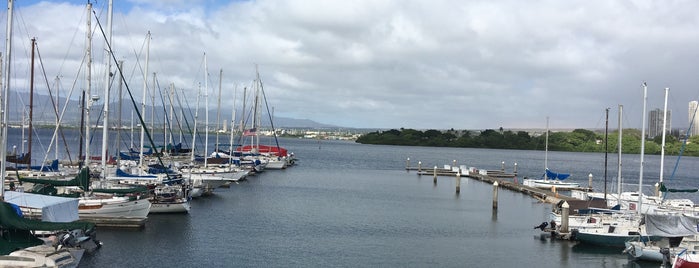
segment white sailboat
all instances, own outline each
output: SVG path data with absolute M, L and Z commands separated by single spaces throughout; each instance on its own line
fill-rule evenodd
M 552 189 L 553 186 L 557 189 L 572 189 L 580 187 L 579 183 L 562 181 L 568 178 L 571 174 L 560 173 L 556 173 L 549 170 L 548 165 L 548 147 L 549 125 L 549 121 L 547 116 L 546 130 L 545 137 L 545 154 L 544 169 L 545 171 L 542 179 L 523 179 L 523 185 L 537 188 L 548 189 Z
M 13 1 L 9 0 L 8 3 L 5 60 L 3 64 L 3 76 L 2 91 L 0 95 L 0 106 L 2 106 L 0 146 L 0 171 L 0 209 L 0 230 L 3 234 L 0 238 L 0 266 L 5 267 L 76 267 L 79 263 L 85 250 L 78 247 L 67 247 L 68 243 L 53 245 L 36 237 L 33 232 L 37 230 L 54 231 L 61 230 L 80 231 L 81 239 L 90 240 L 94 237 L 94 233 L 90 234 L 90 230 L 94 231 L 89 224 L 75 223 L 59 223 L 45 222 L 23 218 L 19 211 L 19 206 L 6 202 L 6 194 L 4 185 L 7 163 L 6 159 L 7 153 L 6 149 L 8 128 L 8 115 L 10 84 L 11 48 Z M 22 200 L 27 200 L 33 197 L 26 194 L 12 192 Z M 78 242 L 70 237 L 61 236 L 69 243 Z M 61 210 L 62 206 L 54 207 L 57 211 Z
M 140 196 L 133 197 L 125 196 L 118 196 L 114 194 L 87 191 L 79 200 L 79 211 L 80 219 L 90 221 L 103 226 L 128 227 L 144 227 L 151 205 L 147 199 L 140 199 Z M 90 86 L 91 38 L 92 30 L 90 20 L 92 13 L 92 6 L 89 2 L 87 5 L 87 34 L 88 38 L 87 57 L 88 64 L 87 75 L 87 95 L 90 96 Z M 90 162 L 90 128 L 87 126 L 85 136 L 85 156 L 84 160 L 87 166 Z M 78 176 L 89 176 L 89 168 L 83 168 Z M 90 104 L 86 110 L 87 123 L 89 119 Z M 110 10 L 113 5 L 109 4 Z
M 626 210 L 635 213 L 628 214 L 633 217 L 629 220 L 631 224 L 622 226 L 610 226 L 600 229 L 582 229 L 573 231 L 575 239 L 580 242 L 599 246 L 618 247 L 625 247 L 625 243 L 633 239 L 644 242 L 661 240 L 659 236 L 649 236 L 646 231 L 646 226 L 642 221 L 643 204 L 642 192 L 644 159 L 645 139 L 641 138 L 641 142 L 639 188 L 638 192 L 639 194 L 636 205 L 635 210 Z M 645 137 L 646 116 L 645 111 L 647 99 L 647 86 L 644 81 L 643 86 L 643 112 L 641 137 Z

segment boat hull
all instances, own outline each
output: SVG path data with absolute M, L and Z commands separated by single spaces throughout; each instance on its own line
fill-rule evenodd
M 142 227 L 145 223 L 152 204 L 147 199 L 130 200 L 127 198 L 120 198 L 116 197 L 105 199 L 94 199 L 80 198 L 78 211 L 80 220 L 92 222 L 99 226 L 120 227 Z
M 191 205 L 189 201 L 185 199 L 180 199 L 174 202 L 152 202 L 152 205 L 150 211 L 151 214 L 180 213 L 187 213 L 191 210 Z
M 557 180 L 537 180 L 525 179 L 522 184 L 526 186 L 528 186 L 543 189 L 552 189 L 550 188 L 554 187 L 557 189 L 575 189 L 580 188 L 580 187 L 579 183 L 562 182 Z
M 639 241 L 639 235 L 634 235 L 611 233 L 599 233 L 577 232 L 574 233 L 575 240 L 579 241 L 579 242 L 591 245 L 610 247 L 625 248 L 625 242 L 633 240 Z M 657 241 L 661 239 L 661 237 L 653 236 L 642 236 L 641 241 Z

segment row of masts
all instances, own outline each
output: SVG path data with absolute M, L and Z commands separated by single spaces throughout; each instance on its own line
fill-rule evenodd
M 116 61 L 115 56 L 111 53 L 112 29 L 112 2 L 109 1 L 106 32 L 102 28 L 98 20 L 97 25 L 104 35 L 106 46 L 105 52 L 106 68 L 104 72 L 102 118 L 103 124 L 100 165 L 102 167 L 100 177 L 105 177 L 105 168 L 109 159 L 108 151 L 109 143 L 110 85 L 117 73 L 119 77 L 119 96 L 118 131 L 121 130 L 122 122 L 121 101 L 122 87 L 126 82 L 122 73 L 123 61 Z M 86 21 L 85 70 L 84 77 L 86 84 L 80 99 L 81 103 L 81 134 L 78 157 L 78 165 L 90 163 L 92 159 L 91 143 L 93 132 L 90 125 L 93 120 L 93 105 L 101 98 L 92 92 L 92 45 L 93 41 L 92 4 L 88 3 L 86 7 L 87 17 Z M 0 159 L 7 158 L 8 97 L 10 90 L 10 71 L 12 24 L 12 1 L 8 1 L 8 18 L 5 56 L 7 60 L 3 61 L 3 75 L 2 92 L 0 96 L 2 103 L 2 138 Z M 59 159 L 58 136 L 65 112 L 68 107 L 70 93 L 62 110 L 56 103 L 60 103 L 60 96 L 56 97 L 58 101 L 53 103 L 56 118 L 55 122 L 56 128 L 42 163 L 48 163 L 47 159 L 51 150 L 55 150 L 56 159 Z M 32 53 L 28 128 L 27 153 L 32 154 L 33 135 L 34 77 L 34 55 L 36 43 L 36 39 L 32 38 Z M 252 131 L 256 131 L 261 119 L 261 114 L 259 110 L 261 99 L 259 94 L 264 94 L 258 70 L 253 85 L 255 92 L 252 110 Z M 234 150 L 234 132 L 243 133 L 246 125 L 245 103 L 247 88 L 243 90 L 243 113 L 238 124 L 236 120 L 236 108 L 232 108 L 231 125 L 231 134 L 229 142 L 230 151 Z M 147 33 L 146 44 L 145 67 L 143 71 L 143 87 L 141 103 L 141 112 L 146 112 L 146 101 L 148 89 L 148 80 L 149 68 L 150 32 Z M 209 88 L 208 81 L 208 65 L 204 53 L 205 69 L 205 90 L 203 95 L 206 105 L 204 155 L 209 156 L 208 145 L 209 118 L 208 99 Z M 144 166 L 146 137 L 149 138 L 152 148 L 158 150 L 149 134 L 145 123 L 139 113 L 140 126 L 141 130 L 140 135 L 139 165 Z M 170 84 L 170 122 L 176 119 L 181 130 L 180 119 L 187 120 L 183 113 L 184 109 L 180 109 L 180 116 L 175 115 L 173 100 L 176 99 L 181 108 L 182 104 L 179 98 L 175 98 L 175 91 L 174 84 Z M 221 121 L 221 98 L 223 69 L 219 73 L 219 95 L 216 119 L 217 123 Z M 173 143 L 174 131 L 166 131 L 173 126 L 166 124 L 165 142 Z M 131 131 L 131 148 L 135 148 L 134 143 L 133 111 L 132 110 Z M 259 135 L 250 135 L 250 144 L 259 145 Z M 6 165 L 5 161 L 1 161 L 0 176 L 6 177 Z M 197 116 L 195 113 L 195 133 L 192 137 L 192 147 L 196 146 Z M 216 134 L 215 149 L 218 153 L 220 143 L 218 130 Z M 155 110 L 151 114 L 151 129 L 155 129 Z M 112 58 L 115 62 L 118 72 L 112 72 Z M 152 107 L 155 109 L 155 94 L 152 94 Z M 196 113 L 198 113 L 199 98 L 202 94 L 197 94 L 197 104 Z M 121 142 L 121 135 L 117 134 L 117 147 Z M 195 159 L 195 150 L 192 150 L 191 161 Z M 237 144 L 241 144 L 244 138 L 242 134 Z M 154 87 L 157 80 L 154 72 L 153 77 Z M 183 139 L 182 130 L 180 132 L 180 145 Z M 56 76 L 56 88 L 59 84 L 59 78 Z M 237 96 L 237 85 L 233 94 Z M 138 113 L 137 108 L 134 101 L 134 109 Z M 64 144 L 68 153 L 68 145 Z

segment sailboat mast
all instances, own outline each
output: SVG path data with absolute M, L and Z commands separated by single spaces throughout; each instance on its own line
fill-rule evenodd
M 607 200 L 607 176 L 608 156 L 608 138 L 609 112 L 609 108 L 606 108 L 605 111 L 605 152 L 604 157 L 605 155 L 604 166 L 604 200 Z
M 155 112 L 156 114 L 155 104 L 156 86 L 156 74 L 154 71 L 153 76 L 153 82 L 152 86 L 153 90 L 151 97 L 151 130 L 154 131 L 155 129 Z
M 174 89 L 175 91 L 174 83 L 171 83 L 170 86 L 169 98 L 170 108 L 169 112 L 170 114 L 169 116 L 171 124 L 172 124 L 174 117 L 174 105 L 173 101 L 174 97 Z M 174 145 L 173 142 L 173 133 L 172 129 L 169 131 L 167 143 Z
M 252 138 L 255 140 L 255 144 L 253 148 L 257 148 L 257 153 L 261 152 L 260 151 L 259 142 L 259 137 L 257 128 L 261 128 L 261 116 L 260 105 L 261 83 L 258 70 L 256 65 L 256 85 L 254 109 L 254 124 L 255 134 Z
M 116 145 L 117 160 L 121 160 L 120 155 L 121 157 L 120 150 L 118 149 L 121 144 L 121 139 L 120 135 L 123 123 L 122 120 L 122 89 L 123 83 L 121 77 L 122 75 L 120 71 L 120 76 L 118 88 L 118 125 L 117 130 L 116 141 L 117 147 Z M 119 70 L 123 70 L 123 60 L 118 61 L 118 68 Z
M 641 135 L 641 139 L 640 170 L 639 174 L 638 207 L 638 213 L 641 213 L 643 193 L 642 192 L 643 178 L 644 158 L 645 146 L 645 142 L 646 114 L 647 92 L 647 85 L 645 81 L 643 84 L 643 101 L 642 124 Z
M 33 110 L 33 104 L 34 82 L 34 71 L 35 53 L 36 39 L 32 37 L 31 42 L 32 49 L 31 54 L 30 79 L 30 86 L 29 107 L 28 130 L 29 135 L 27 140 L 28 142 L 27 152 L 31 157 L 32 148 L 32 140 Z M 31 158 L 30 159 L 30 163 L 27 167 L 27 170 L 31 170 Z
M 87 28 L 86 33 L 87 37 L 86 52 L 86 90 L 85 94 L 87 99 L 87 104 L 85 108 L 85 119 L 87 127 L 85 129 L 85 156 L 84 160 L 86 165 L 89 167 L 90 163 L 90 127 L 91 123 L 90 116 L 90 112 L 92 105 L 93 101 L 91 93 L 91 70 L 92 54 L 91 56 L 92 43 L 91 16 L 92 4 L 88 2 L 87 7 Z
M 107 59 L 107 67 L 105 72 L 104 93 L 103 116 L 102 141 L 101 164 L 102 169 L 101 174 L 101 178 L 105 178 L 106 176 L 107 153 L 109 125 L 109 87 L 111 75 L 111 64 L 110 55 L 111 51 L 105 49 L 105 59 Z M 110 0 L 108 4 L 107 23 L 107 33 L 106 41 L 109 46 L 107 47 L 111 46 L 112 40 L 112 22 L 113 2 L 114 1 Z
M 194 126 L 192 142 L 191 159 L 193 163 L 195 159 L 195 154 L 197 131 L 197 127 L 199 108 L 199 104 L 201 93 L 201 84 L 199 84 L 198 89 L 197 95 L 195 112 L 194 117 Z
M 143 87 L 141 107 L 141 111 L 145 114 L 146 105 L 145 105 L 147 90 L 148 69 L 149 59 L 149 48 L 151 36 L 150 30 L 147 34 L 146 53 L 145 66 L 143 78 Z M 143 167 L 144 157 L 145 128 L 146 128 L 144 123 L 141 124 L 140 141 L 139 162 L 139 166 Z
M 667 107 L 669 88 L 665 88 L 664 104 L 663 117 L 662 140 L 661 145 L 661 155 L 660 168 L 659 183 L 663 184 L 664 166 L 665 146 L 666 142 L 666 138 L 667 118 Z
M 548 147 L 549 129 L 549 117 L 546 117 L 546 124 L 545 143 L 545 168 L 544 179 L 546 180 L 548 179 L 547 172 L 546 172 L 548 169 L 547 165 L 548 153 Z
M 218 100 L 217 109 L 216 130 L 216 137 L 215 152 L 218 153 L 219 151 L 219 131 L 221 128 L 220 123 L 221 103 L 222 80 L 222 76 L 223 72 L 222 69 L 220 69 L 219 82 Z
M 236 113 L 237 89 L 237 83 L 234 88 L 234 96 L 232 113 L 231 118 L 230 134 L 229 147 L 229 162 L 233 161 L 232 160 L 233 152 L 233 144 L 234 138 L 236 117 Z
M 0 181 L 2 181 L 2 187 L 0 187 L 0 201 L 4 201 L 4 182 L 6 175 L 6 163 L 7 149 L 6 151 L 8 128 L 7 124 L 8 120 L 8 97 L 10 85 L 10 70 L 11 48 L 12 24 L 13 4 L 13 0 L 8 0 L 7 22 L 6 35 L 6 42 L 5 59 L 3 63 L 4 67 L 3 77 L 4 79 L 2 94 L 0 97 L 1 104 L 3 108 L 0 112 L 2 115 L 2 121 L 1 123 L 2 127 L 0 141 Z
M 208 132 L 209 128 L 208 125 L 209 121 L 208 100 L 208 95 L 209 91 L 208 86 L 208 67 L 206 55 L 204 52 L 205 76 L 205 90 L 204 94 L 205 106 L 205 132 L 204 153 L 204 167 L 206 167 L 208 163 L 207 164 L 208 152 Z
M 57 75 L 55 79 L 56 97 L 56 102 L 58 106 L 54 106 L 55 107 L 56 117 L 56 126 L 59 126 L 58 105 L 59 107 L 60 105 L 60 87 L 59 78 Z M 55 139 L 55 148 L 54 152 L 55 156 L 55 159 L 58 159 L 58 151 L 59 147 L 58 142 L 58 137 L 55 135 L 53 135 Z
M 621 174 L 622 170 L 622 163 L 621 159 L 622 155 L 622 143 L 623 145 L 622 136 L 622 130 L 623 132 L 622 123 L 623 105 L 619 105 L 618 108 L 619 109 L 618 116 L 618 162 L 617 185 L 617 199 L 620 199 L 621 194 L 622 190 L 622 178 Z

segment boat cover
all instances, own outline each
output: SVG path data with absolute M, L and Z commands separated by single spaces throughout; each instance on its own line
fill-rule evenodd
M 7 229 L 32 230 L 54 231 L 59 230 L 68 230 L 77 229 L 88 230 L 94 228 L 94 223 L 76 221 L 74 222 L 50 222 L 34 220 L 20 217 L 10 203 L 4 202 L 0 202 L 0 226 Z
M 78 206 L 79 200 L 76 198 L 69 198 L 43 195 L 19 192 L 11 191 L 6 191 L 4 196 L 6 202 L 22 207 L 41 209 L 42 213 L 41 221 L 54 222 L 72 222 L 78 220 Z
M 39 179 L 19 177 L 19 181 L 24 182 L 28 182 L 36 184 L 45 184 L 55 186 L 77 186 L 84 190 L 88 190 L 90 183 L 90 173 L 88 168 L 83 168 L 80 172 L 75 178 L 70 180 L 52 179 Z
M 646 231 L 648 235 L 668 237 L 677 237 L 694 235 L 699 234 L 696 227 L 699 220 L 682 215 L 665 215 L 647 214 L 645 217 Z
M 567 179 L 570 175 L 571 174 L 559 173 L 555 173 L 553 172 L 548 169 L 546 169 L 546 173 L 545 176 L 549 179 L 553 179 L 562 180 Z

